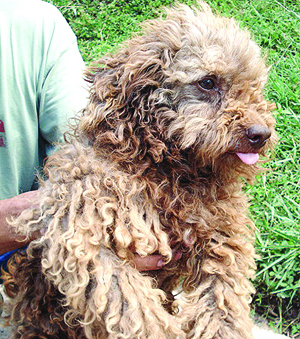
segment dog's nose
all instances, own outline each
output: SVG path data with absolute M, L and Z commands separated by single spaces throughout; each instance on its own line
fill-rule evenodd
M 271 132 L 268 128 L 261 125 L 255 124 L 246 130 L 246 135 L 252 147 L 256 148 L 260 148 L 261 147 L 265 144 L 266 140 L 270 138 L 271 134 Z

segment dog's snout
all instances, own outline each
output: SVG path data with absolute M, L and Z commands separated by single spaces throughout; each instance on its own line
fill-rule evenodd
M 246 135 L 252 147 L 257 148 L 259 148 L 263 146 L 267 140 L 268 139 L 270 138 L 271 134 L 271 133 L 270 129 L 261 125 L 255 124 L 246 130 Z

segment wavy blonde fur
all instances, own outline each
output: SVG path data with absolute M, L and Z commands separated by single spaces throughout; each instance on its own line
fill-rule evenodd
M 253 289 L 249 280 L 254 274 L 254 225 L 247 215 L 248 201 L 242 190 L 242 177 L 251 182 L 259 171 L 259 166 L 245 164 L 234 153 L 258 152 L 264 157 L 275 142 L 274 120 L 270 113 L 273 106 L 264 100 L 262 91 L 267 79 L 267 69 L 258 47 L 234 20 L 213 15 L 208 6 L 201 2 L 201 11 L 183 5 L 167 10 L 167 18 L 146 22 L 142 34 L 125 43 L 116 55 L 102 58 L 85 75 L 91 85 L 90 100 L 71 138 L 57 153 L 50 157 L 45 168 L 48 179 L 40 184 L 39 207 L 24 212 L 14 223 L 22 234 L 34 239 L 27 250 L 28 257 L 19 267 L 14 279 L 20 286 L 12 315 L 16 328 L 13 338 L 57 338 L 162 339 L 166 338 L 207 339 L 252 339 L 252 323 L 249 316 L 249 302 Z M 162 270 L 141 274 L 134 266 L 134 255 L 146 256 L 160 252 L 165 264 Z M 245 131 L 258 124 L 272 134 L 257 148 L 245 135 Z M 213 80 L 215 88 L 206 89 L 201 87 L 203 79 Z M 171 292 L 181 285 L 181 297 L 174 302 Z M 171 260 L 174 250 L 182 252 L 181 260 Z

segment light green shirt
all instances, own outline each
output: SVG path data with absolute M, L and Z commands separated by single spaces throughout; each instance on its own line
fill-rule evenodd
M 37 0 L 0 0 L 0 199 L 8 198 L 31 189 L 36 177 L 36 172 L 46 154 L 51 143 L 61 140 L 67 124 L 68 117 L 72 116 L 86 105 L 87 95 L 82 78 L 82 72 L 84 64 L 78 49 L 76 37 L 58 9 L 50 4 Z

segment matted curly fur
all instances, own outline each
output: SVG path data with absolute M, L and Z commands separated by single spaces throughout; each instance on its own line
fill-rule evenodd
M 12 338 L 35 338 L 162 339 L 166 338 L 211 339 L 252 339 L 252 323 L 249 316 L 249 302 L 253 289 L 249 280 L 254 274 L 254 225 L 247 215 L 248 201 L 242 190 L 243 178 L 251 182 L 259 171 L 258 155 L 267 157 L 266 151 L 275 144 L 274 120 L 270 112 L 273 106 L 264 100 L 262 92 L 267 79 L 267 70 L 259 48 L 251 39 L 249 33 L 240 29 L 234 20 L 215 16 L 206 4 L 200 3 L 201 11 L 182 5 L 167 11 L 167 18 L 146 22 L 142 34 L 125 43 L 116 55 L 103 58 L 87 72 L 87 80 L 91 83 L 90 100 L 81 117 L 73 137 L 55 154 L 49 158 L 45 170 L 48 177 L 39 190 L 40 206 L 26 211 L 14 223 L 22 234 L 34 239 L 27 250 L 28 259 L 22 261 L 15 275 L 15 282 L 19 287 L 12 312 L 15 329 Z M 134 267 L 133 255 L 145 256 L 159 252 L 166 262 L 161 271 L 141 273 Z M 174 301 L 170 293 L 181 286 L 181 297 Z M 182 251 L 181 260 L 171 260 L 173 251 Z

